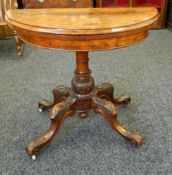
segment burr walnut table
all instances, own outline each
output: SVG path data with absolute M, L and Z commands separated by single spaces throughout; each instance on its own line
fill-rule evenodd
M 122 8 L 106 9 L 102 8 L 98 9 L 83 9 L 77 8 L 79 9 L 35 9 L 13 10 L 9 10 L 6 15 L 6 20 L 11 27 L 16 31 L 20 38 L 22 40 L 36 46 L 41 47 L 55 49 L 61 49 L 76 52 L 76 68 L 74 77 L 72 80 L 72 87 L 58 86 L 53 90 L 54 101 L 50 102 L 46 100 L 41 100 L 38 105 L 40 111 L 48 110 L 48 115 L 51 121 L 49 129 L 41 136 L 29 143 L 26 149 L 27 153 L 35 159 L 38 152 L 42 147 L 48 144 L 59 130 L 64 121 L 69 117 L 74 116 L 75 112 L 78 111 L 81 118 L 87 117 L 89 109 L 93 109 L 95 113 L 98 113 L 105 117 L 113 129 L 120 133 L 124 137 L 139 147 L 143 143 L 140 135 L 136 133 L 132 133 L 126 129 L 118 122 L 116 106 L 129 103 L 131 99 L 127 95 L 116 98 L 113 97 L 114 89 L 108 82 L 98 86 L 95 86 L 94 80 L 90 74 L 91 72 L 88 65 L 88 52 L 125 47 L 139 42 L 145 39 L 148 35 L 149 29 L 154 25 L 158 18 L 158 11 L 154 8 Z M 67 60 L 63 60 L 65 65 Z

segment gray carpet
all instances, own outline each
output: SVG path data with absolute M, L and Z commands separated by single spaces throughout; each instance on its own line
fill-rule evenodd
M 110 128 L 104 118 L 90 111 L 88 119 L 82 121 L 77 115 L 69 120 L 65 123 L 56 140 L 50 144 L 47 148 L 41 151 L 36 161 L 32 161 L 25 153 L 25 147 L 28 141 L 43 133 L 48 127 L 49 121 L 46 113 L 39 113 L 37 107 L 37 101 L 42 98 L 52 99 L 51 89 L 57 85 L 62 84 L 70 86 L 70 81 L 73 75 L 73 71 L 75 67 L 74 57 L 74 53 L 41 49 L 26 45 L 23 57 L 17 57 L 14 40 L 0 41 L 0 174 L 5 175 L 32 175 L 36 174 L 45 175 L 55 174 L 62 175 L 87 175 L 113 175 L 132 175 L 136 174 L 141 175 L 170 175 L 172 171 L 172 33 L 167 30 L 156 30 L 151 32 L 149 38 L 143 42 L 137 45 L 123 49 L 101 52 L 95 52 L 90 54 L 90 66 L 92 70 L 92 74 L 95 78 L 96 83 L 109 82 L 115 87 L 116 96 L 126 93 L 132 95 L 132 102 L 129 106 L 119 108 L 119 120 L 125 126 L 132 131 L 136 131 L 142 133 L 145 143 L 141 148 L 135 148 Z

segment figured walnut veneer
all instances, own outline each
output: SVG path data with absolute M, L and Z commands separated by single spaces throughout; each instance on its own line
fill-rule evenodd
M 148 31 L 152 25 L 158 18 L 157 10 L 153 8 L 136 8 L 96 9 L 92 9 L 88 8 L 84 9 L 67 9 L 35 9 L 15 10 L 11 10 L 7 13 L 7 17 L 6 19 L 20 35 L 21 39 L 34 45 L 47 48 L 63 49 L 67 50 L 80 51 L 86 51 L 103 50 L 110 49 L 127 46 L 140 41 L 147 37 Z
M 110 125 L 114 129 L 127 139 L 139 146 L 143 143 L 142 138 L 139 134 L 132 133 L 126 129 L 118 122 L 116 106 L 121 104 L 125 104 L 129 103 L 131 99 L 129 96 L 113 97 L 114 89 L 111 84 L 105 83 L 96 87 L 94 80 L 91 76 L 91 73 L 88 62 L 89 61 L 88 54 L 89 51 L 104 50 L 123 47 L 139 42 L 146 38 L 149 30 L 156 22 L 158 18 L 158 13 L 156 9 L 152 8 L 129 8 L 103 9 L 89 9 L 38 9 L 16 10 L 9 10 L 6 16 L 6 20 L 11 27 L 15 29 L 20 38 L 24 41 L 39 47 L 58 49 L 71 50 L 76 52 L 76 66 L 75 75 L 72 81 L 72 87 L 58 86 L 53 90 L 54 101 L 50 102 L 46 100 L 41 100 L 38 105 L 40 111 L 49 110 L 48 114 L 51 121 L 49 129 L 44 134 L 28 144 L 27 149 L 27 153 L 35 158 L 35 156 L 39 150 L 39 149 L 48 144 L 59 130 L 65 119 L 74 115 L 77 110 L 79 113 L 80 117 L 84 118 L 88 116 L 88 110 L 92 109 L 106 118 Z

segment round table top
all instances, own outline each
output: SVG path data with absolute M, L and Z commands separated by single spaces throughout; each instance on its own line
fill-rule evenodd
M 8 11 L 6 16 L 9 21 L 14 25 L 34 31 L 36 31 L 48 33 L 80 35 L 95 34 L 100 34 L 121 32 L 128 31 L 137 28 L 139 28 L 150 25 L 156 21 L 158 17 L 158 11 L 154 8 L 76 8 L 58 8 L 53 9 L 21 9 L 23 10 L 13 9 Z
M 104 50 L 118 48 L 128 46 L 144 40 L 148 35 L 149 30 L 157 20 L 159 16 L 158 12 L 156 8 L 72 8 L 57 8 L 53 9 L 12 9 L 7 12 L 6 16 L 6 20 L 9 25 L 14 29 L 20 38 L 22 40 L 36 46 L 41 47 L 55 49 L 61 49 L 73 51 L 91 51 Z

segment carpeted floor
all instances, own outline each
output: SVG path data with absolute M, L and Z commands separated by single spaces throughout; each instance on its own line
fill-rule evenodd
M 62 84 L 70 86 L 70 81 L 73 76 L 73 71 L 75 67 L 74 53 L 41 49 L 26 45 L 23 57 L 18 57 L 15 48 L 14 40 L 0 41 L 0 175 L 32 175 L 36 174 L 45 175 L 52 175 L 56 174 L 61 175 L 97 175 L 132 175 L 136 174 L 141 175 L 170 175 L 172 171 L 172 33 L 167 30 L 156 30 L 150 32 L 150 37 L 143 42 L 137 45 L 123 49 L 101 52 L 95 52 L 90 54 L 90 66 L 94 77 L 97 84 L 104 82 L 109 82 L 115 86 L 116 94 L 129 93 L 132 97 L 132 103 L 125 107 L 119 107 L 119 120 L 125 126 L 132 131 L 137 131 L 143 134 L 145 144 L 140 148 L 135 148 L 110 128 L 104 118 L 96 115 L 91 110 L 88 119 L 82 120 L 76 115 L 73 119 L 67 120 L 57 138 L 47 148 L 42 150 L 36 161 L 32 161 L 25 153 L 25 147 L 28 141 L 38 136 L 48 128 L 49 120 L 46 113 L 39 113 L 37 107 L 37 101 L 42 98 L 52 99 L 51 89 L 57 85 Z

